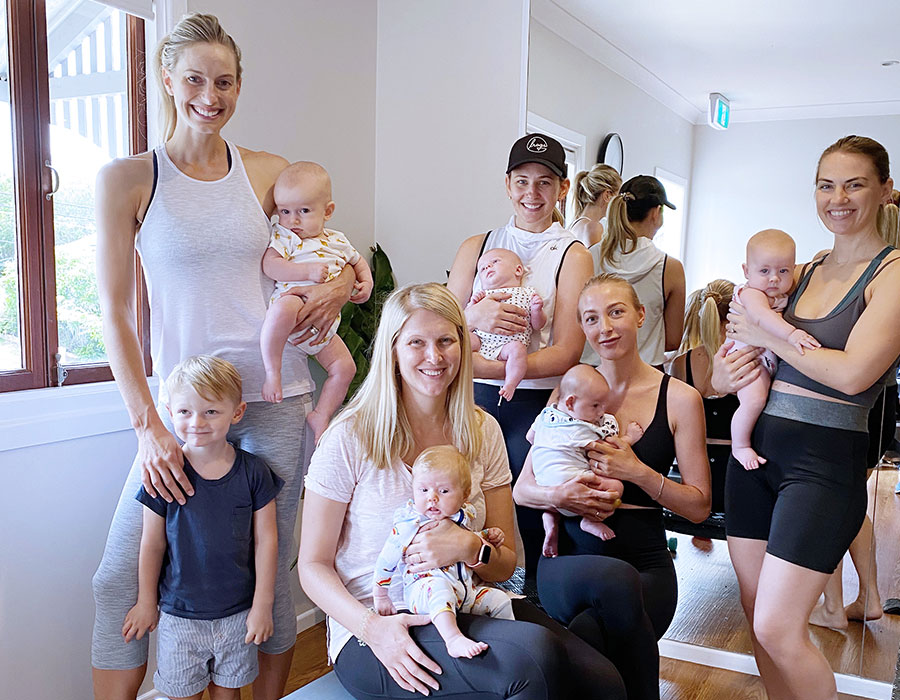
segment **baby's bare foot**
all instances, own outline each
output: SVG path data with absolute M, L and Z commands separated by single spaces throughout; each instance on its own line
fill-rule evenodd
M 580 526 L 582 530 L 599 538 L 605 541 L 613 539 L 615 535 L 614 531 L 608 526 L 601 522 L 586 518 L 582 518 Z
M 543 556 L 550 558 L 558 557 L 558 531 L 556 526 L 549 528 L 545 528 L 545 536 L 542 549 Z
M 262 392 L 263 399 L 268 402 L 275 403 L 281 402 L 283 397 L 282 392 L 281 373 L 273 371 L 269 372 L 267 371 L 265 380 L 263 385 Z
M 767 461 L 766 459 L 761 457 L 750 447 L 736 447 L 732 446 L 732 452 L 735 458 L 744 466 L 745 470 L 752 470 L 756 469 Z
M 489 649 L 488 644 L 470 639 L 461 634 L 445 642 L 448 653 L 451 657 L 458 658 L 462 657 L 471 658 Z

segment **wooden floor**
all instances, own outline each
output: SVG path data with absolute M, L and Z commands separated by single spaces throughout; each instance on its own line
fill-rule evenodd
M 675 561 L 679 582 L 679 601 L 675 618 L 665 637 L 683 642 L 750 654 L 751 648 L 746 623 L 740 606 L 737 583 L 724 541 L 699 541 L 683 535 L 677 535 L 679 541 Z M 900 639 L 900 616 L 885 615 L 879 620 L 864 624 L 851 622 L 846 632 L 811 626 L 811 637 L 828 659 L 835 671 L 893 683 Z M 899 475 L 896 469 L 881 469 L 869 480 L 870 504 L 874 503 L 879 587 L 883 597 L 900 597 L 900 502 L 900 497 L 893 493 Z M 845 604 L 855 599 L 858 591 L 857 578 L 848 556 L 844 568 L 844 588 Z M 875 489 L 877 475 L 877 495 Z
M 749 640 L 737 595 L 737 585 L 724 542 L 693 542 L 687 536 L 680 536 L 675 560 L 679 578 L 680 597 L 675 619 L 667 637 L 685 642 L 749 653 Z M 757 677 L 669 659 L 661 659 L 660 686 L 662 700 L 720 700 L 724 698 L 757 699 L 766 697 L 761 682 Z M 885 469 L 878 473 L 877 509 L 875 521 L 880 588 L 884 597 L 900 597 L 900 517 L 900 498 L 892 493 L 897 480 L 897 470 Z M 887 616 L 866 626 L 863 671 L 868 677 L 891 682 L 893 678 L 900 638 L 900 616 Z M 291 692 L 328 672 L 324 622 L 300 633 L 286 692 Z M 854 674 L 859 673 L 862 624 L 852 623 L 847 633 L 811 627 L 811 636 L 840 672 Z M 847 602 L 855 598 L 857 587 L 852 565 L 845 567 L 845 598 Z M 241 693 L 242 700 L 250 700 L 252 695 L 248 688 Z M 870 496 L 875 496 L 874 477 L 870 481 Z M 854 700 L 854 696 L 840 695 L 841 700 Z

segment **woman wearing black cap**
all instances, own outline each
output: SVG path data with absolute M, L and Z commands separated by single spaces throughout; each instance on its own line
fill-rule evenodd
M 507 192 L 513 207 L 513 215 L 505 226 L 469 238 L 461 245 L 451 270 L 448 285 L 464 307 L 469 328 L 510 335 L 522 331 L 528 324 L 527 313 L 515 305 L 487 298 L 466 307 L 473 293 L 481 288 L 477 275 L 477 261 L 485 250 L 504 247 L 515 252 L 528 269 L 524 283 L 535 288 L 543 300 L 547 321 L 542 330 L 532 334 L 525 379 L 520 383 L 511 402 L 500 403 L 499 390 L 503 383 L 505 368 L 503 361 L 487 360 L 478 353 L 473 353 L 476 402 L 497 419 L 502 429 L 514 478 L 518 477 L 530 446 L 525 436 L 534 419 L 544 406 L 563 373 L 576 363 L 584 345 L 584 336 L 576 321 L 577 300 L 582 288 L 593 272 L 590 256 L 572 234 L 552 220 L 556 203 L 565 197 L 568 190 L 564 149 L 556 140 L 541 134 L 529 134 L 515 141 L 510 152 L 506 178 Z M 527 573 L 533 574 L 540 556 L 543 531 L 539 511 L 518 508 L 517 518 L 525 547 Z M 583 498 L 591 500 L 593 509 L 610 512 L 614 495 L 603 501 L 603 493 L 582 486 Z
M 663 223 L 663 206 L 676 209 L 668 200 L 663 185 L 653 176 L 639 175 L 627 181 L 609 205 L 607 231 L 602 241 L 591 247 L 595 273 L 610 272 L 621 276 L 633 285 L 645 310 L 645 321 L 639 332 L 638 347 L 641 359 L 659 369 L 663 365 L 665 351 L 677 350 L 682 337 L 685 296 L 684 270 L 680 261 L 665 254 L 653 244 L 653 238 Z M 598 358 L 587 344 L 581 361 L 597 365 Z

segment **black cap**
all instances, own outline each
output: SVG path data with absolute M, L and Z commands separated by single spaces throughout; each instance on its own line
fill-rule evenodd
M 513 145 L 510 152 L 507 170 L 507 174 L 518 166 L 528 163 L 538 163 L 544 165 L 561 178 L 565 179 L 567 175 L 565 152 L 561 144 L 551 137 L 538 133 L 531 133 L 517 140 Z
M 675 205 L 668 201 L 665 190 L 661 182 L 653 176 L 643 175 L 639 175 L 630 179 L 621 186 L 620 193 L 629 193 L 633 194 L 636 200 L 645 201 L 649 200 L 656 205 L 664 205 L 675 211 Z

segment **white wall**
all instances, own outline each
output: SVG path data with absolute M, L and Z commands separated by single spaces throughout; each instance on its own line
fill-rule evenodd
M 818 251 L 831 246 L 832 236 L 817 219 L 814 202 L 814 181 L 816 164 L 822 151 L 840 137 L 850 134 L 870 136 L 884 145 L 894 160 L 894 176 L 897 177 L 900 160 L 900 115 L 747 123 L 734 123 L 724 132 L 704 126 L 694 126 L 694 164 L 692 172 L 686 257 L 687 290 L 697 289 L 718 276 L 737 281 L 743 279 L 741 269 L 747 237 L 762 229 L 772 227 L 786 230 L 796 240 L 798 261 L 809 260 Z
M 690 175 L 693 131 L 690 123 L 638 88 L 604 66 L 540 23 L 531 21 L 528 85 L 528 111 L 586 136 L 586 168 L 592 166 L 604 137 L 611 132 L 618 132 L 623 140 L 624 152 L 623 179 L 639 174 L 652 174 L 657 166 L 686 178 Z
M 313 0 L 267 0 L 258 4 L 239 0 L 187 0 L 189 12 L 213 12 L 242 49 L 244 74 L 237 112 L 226 129 L 225 136 L 247 148 L 272 152 L 292 160 L 311 160 L 319 162 L 331 173 L 336 211 L 328 226 L 344 231 L 359 250 L 368 257 L 368 248 L 374 241 L 375 150 L 375 100 L 376 4 L 370 0 L 341 0 L 337 2 L 317 2 Z
M 504 177 L 509 148 L 524 126 L 525 101 L 522 71 L 526 49 L 527 0 L 459 0 L 443 3 L 414 0 L 378 0 L 376 208 L 377 239 L 391 259 L 399 284 L 417 281 L 446 281 L 445 271 L 450 268 L 459 244 L 467 237 L 505 224 L 511 213 L 505 194 Z

